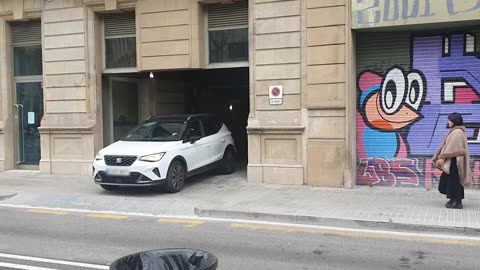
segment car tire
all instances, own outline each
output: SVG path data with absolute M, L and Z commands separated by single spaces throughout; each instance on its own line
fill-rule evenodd
M 106 185 L 100 185 L 104 190 L 111 191 L 117 190 L 119 187 L 120 186 Z
M 232 174 L 235 170 L 234 166 L 235 154 L 234 149 L 233 151 L 232 147 L 227 147 L 227 148 L 224 153 L 221 166 L 221 173 L 224 174 Z
M 179 161 L 177 160 L 172 162 L 168 170 L 167 175 L 166 183 L 164 187 L 165 191 L 169 193 L 176 193 L 182 190 L 185 182 L 186 176 L 186 169 L 184 165 Z

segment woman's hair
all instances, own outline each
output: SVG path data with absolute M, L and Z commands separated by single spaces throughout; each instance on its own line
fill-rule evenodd
M 456 112 L 453 112 L 455 113 L 451 113 L 448 117 L 448 121 L 449 119 L 452 123 L 453 121 L 454 126 L 462 126 L 463 124 L 463 118 L 461 114 Z

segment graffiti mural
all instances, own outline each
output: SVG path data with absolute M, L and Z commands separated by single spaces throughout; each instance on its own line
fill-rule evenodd
M 430 36 L 411 36 L 411 58 L 409 67 L 394 65 L 382 70 L 360 70 L 357 81 L 358 96 L 357 107 L 357 135 L 358 183 L 370 185 L 430 187 L 439 180 L 441 173 L 432 163 L 431 158 L 447 133 L 448 113 L 458 112 L 463 115 L 468 138 L 474 176 L 474 184 L 480 188 L 480 57 L 475 34 L 466 32 L 446 35 Z

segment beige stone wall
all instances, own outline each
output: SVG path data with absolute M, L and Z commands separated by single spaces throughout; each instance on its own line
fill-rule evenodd
M 335 187 L 343 187 L 345 172 L 349 166 L 346 153 L 348 150 L 347 146 L 348 132 L 347 115 L 349 111 L 347 89 L 348 79 L 347 62 L 347 18 L 348 12 L 346 4 L 347 0 L 307 0 L 306 15 L 306 63 L 307 67 L 306 88 L 306 105 L 308 117 L 307 134 L 308 139 L 307 148 L 307 184 L 314 186 Z
M 178 80 L 157 80 L 156 85 L 156 97 L 155 95 L 156 103 L 156 114 L 162 115 L 175 114 L 183 114 L 185 111 L 185 104 L 184 100 L 185 86 L 186 88 L 185 82 Z
M 91 161 L 102 145 L 101 70 L 100 24 L 94 10 L 103 6 L 103 1 L 60 0 L 54 1 L 13 1 L 5 0 L 0 2 L 0 43 L 2 56 L 0 76 L 0 91 L 2 98 L 0 118 L 0 170 L 14 169 L 14 144 L 12 124 L 13 112 L 12 96 L 15 92 L 12 86 L 11 61 L 11 53 L 9 23 L 17 20 L 34 19 L 42 19 L 43 76 L 44 114 L 39 128 L 41 135 L 41 154 L 40 169 L 41 173 L 91 175 Z M 126 1 L 118 1 L 124 6 Z
M 4 18 L 0 18 L 0 59 L 3 59 L 0 63 L 0 170 L 2 171 L 12 169 L 14 168 L 14 159 L 13 128 L 13 122 L 12 109 L 13 105 L 12 86 L 12 67 L 10 63 L 12 63 L 12 58 L 9 52 L 11 47 L 10 40 L 10 29 L 8 23 L 6 23 Z M 5 8 L 4 6 L 0 6 L 1 8 Z
M 301 56 L 301 17 L 302 0 L 284 1 L 251 0 L 249 4 L 250 8 L 250 39 L 251 99 L 251 112 L 248 126 L 249 154 L 248 177 L 250 181 L 255 182 L 302 185 L 304 181 L 303 135 L 305 122 L 301 118 L 302 99 L 301 94 L 302 90 L 301 83 L 302 79 Z M 276 106 L 269 105 L 269 85 L 283 85 L 284 93 L 283 104 Z
M 200 28 L 202 17 L 202 10 L 200 4 L 195 0 L 140 0 L 137 5 L 136 13 L 137 19 L 137 65 L 139 70 L 166 70 L 171 69 L 194 68 L 200 67 Z
M 95 42 L 95 16 L 93 12 L 83 5 L 82 1 L 54 1 L 46 3 L 42 13 L 42 24 L 44 71 L 44 115 L 41 125 L 41 139 L 42 155 L 40 165 L 40 172 L 59 174 L 76 174 L 87 175 L 91 173 L 91 161 L 100 146 L 101 136 L 101 111 L 97 105 L 100 89 L 97 81 L 101 79 L 95 66 L 97 59 L 96 55 L 98 51 Z

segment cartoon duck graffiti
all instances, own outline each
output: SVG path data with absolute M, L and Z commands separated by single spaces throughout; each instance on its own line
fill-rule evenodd
M 401 67 L 395 66 L 388 71 L 383 79 L 381 75 L 368 71 L 361 74 L 358 80 L 359 96 L 358 111 L 362 118 L 365 125 L 363 130 L 358 130 L 359 134 L 363 139 L 363 151 L 367 158 L 374 157 L 380 157 L 390 159 L 401 157 L 406 157 L 408 151 L 408 147 L 403 137 L 402 133 L 406 132 L 410 126 L 423 117 L 419 112 L 420 108 L 425 97 L 426 86 L 422 73 L 418 71 L 413 71 L 407 74 Z

